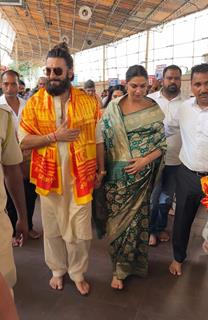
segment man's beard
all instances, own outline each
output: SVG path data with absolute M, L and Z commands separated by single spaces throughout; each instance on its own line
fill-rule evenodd
M 167 93 L 172 94 L 179 93 L 180 89 L 176 86 L 178 85 L 173 84 L 171 86 L 170 84 L 167 88 L 166 86 L 166 90 L 165 88 L 166 92 L 169 92 Z
M 66 78 L 64 80 L 54 79 L 47 80 L 46 83 L 45 88 L 48 93 L 49 94 L 53 96 L 58 96 L 62 94 L 67 91 L 70 87 L 71 83 L 69 78 L 67 75 Z M 53 81 L 59 82 L 59 84 L 52 84 Z

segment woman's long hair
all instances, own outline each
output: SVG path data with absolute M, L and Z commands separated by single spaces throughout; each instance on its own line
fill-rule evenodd
M 103 108 L 106 108 L 108 104 L 112 99 L 113 92 L 117 90 L 119 90 L 123 92 L 123 94 L 126 94 L 126 91 L 125 86 L 121 85 L 116 85 L 112 87 L 111 87 L 108 94 L 108 97 L 105 102 L 103 106 Z

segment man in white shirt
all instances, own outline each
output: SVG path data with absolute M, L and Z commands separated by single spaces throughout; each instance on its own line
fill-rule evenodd
M 201 177 L 208 175 L 208 131 L 208 63 L 194 66 L 191 71 L 191 88 L 195 98 L 191 98 L 185 101 L 178 110 L 177 114 L 174 115 L 170 112 L 166 119 L 166 131 L 167 135 L 172 135 L 179 127 L 181 132 L 182 146 L 179 156 L 181 164 L 177 172 L 176 199 L 176 209 L 173 233 L 173 243 L 174 259 L 169 268 L 171 273 L 178 276 L 182 274 L 182 264 L 186 257 L 186 252 L 188 244 L 191 227 L 202 198 L 203 194 L 200 181 Z
M 26 102 L 25 100 L 18 96 L 19 82 L 19 75 L 16 71 L 12 70 L 8 70 L 4 72 L 1 74 L 2 90 L 3 93 L 1 97 L 0 95 L 0 104 L 2 104 L 7 105 L 10 110 L 12 113 L 15 126 L 15 127 L 17 131 L 19 119 L 23 108 Z
M 175 192 L 176 180 L 176 173 L 180 164 L 179 153 L 181 146 L 181 139 L 179 131 L 167 138 L 167 150 L 165 160 L 165 168 L 164 168 L 161 180 L 155 188 L 152 195 L 151 221 L 150 222 L 150 234 L 149 245 L 153 246 L 157 244 L 157 238 L 163 242 L 169 240 L 169 233 L 165 230 L 167 226 L 168 212 L 172 206 L 173 198 Z M 166 118 L 170 111 L 174 114 L 177 110 L 184 100 L 180 90 L 181 86 L 181 69 L 175 65 L 170 65 L 165 68 L 163 72 L 163 86 L 161 90 L 148 95 L 151 98 L 156 101 L 165 115 Z
M 12 70 L 8 70 L 2 73 L 1 78 L 3 94 L 0 98 L 0 104 L 5 104 L 12 113 L 13 121 L 15 126 L 16 132 L 17 130 L 21 114 L 26 102 L 25 100 L 18 96 L 19 86 L 19 75 L 16 71 Z M 35 201 L 37 197 L 35 190 L 35 186 L 29 182 L 29 174 L 24 174 L 24 183 L 27 206 L 28 220 L 29 236 L 34 239 L 39 238 L 40 234 L 36 232 L 33 228 L 32 218 L 33 216 L 35 205 Z M 17 214 L 16 209 L 12 200 L 9 193 L 7 193 L 8 197 L 7 205 L 6 207 L 13 227 L 14 233 L 13 242 L 13 246 L 19 246 L 20 244 L 18 240 L 15 236 L 15 227 L 17 220 Z M 26 173 L 28 165 L 28 162 L 30 162 L 30 152 L 26 159 L 24 154 L 24 161 L 21 166 L 23 173 Z

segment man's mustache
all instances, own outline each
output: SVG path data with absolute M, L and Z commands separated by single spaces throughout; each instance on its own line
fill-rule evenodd
M 176 84 L 172 84 L 167 87 L 177 87 L 177 85 Z
M 53 81 L 60 82 L 62 81 L 59 79 L 51 79 L 47 82 L 51 83 L 49 82 L 55 82 Z

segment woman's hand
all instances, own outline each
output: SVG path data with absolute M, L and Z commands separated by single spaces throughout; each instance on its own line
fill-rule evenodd
M 139 157 L 141 158 L 136 158 L 129 160 L 130 164 L 126 167 L 125 168 L 125 172 L 127 172 L 129 174 L 136 174 L 138 172 L 143 170 L 144 168 L 149 162 L 147 157 Z
M 55 136 L 57 141 L 66 142 L 74 142 L 78 137 L 80 133 L 80 129 L 69 129 L 68 126 L 68 120 L 65 120 L 58 128 L 55 132 Z

